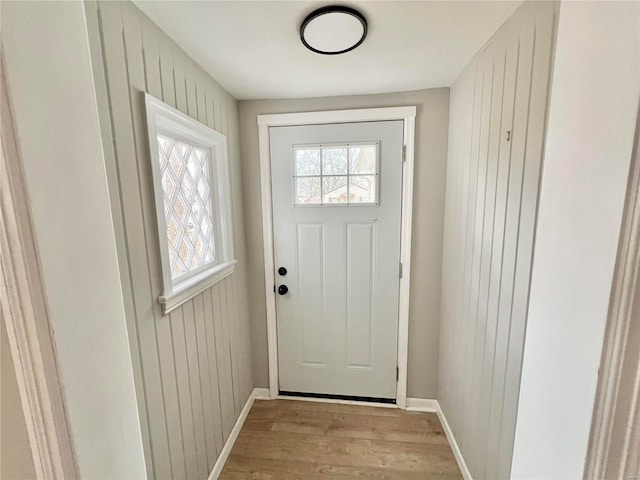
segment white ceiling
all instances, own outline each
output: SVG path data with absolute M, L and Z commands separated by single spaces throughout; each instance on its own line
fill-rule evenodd
M 312 10 L 329 3 L 302 1 L 158 1 L 135 0 L 135 4 L 169 35 L 197 62 L 214 77 L 237 99 L 289 98 L 391 92 L 449 86 L 475 54 L 500 26 L 520 5 L 522 1 L 367 1 L 346 3 L 362 12 L 368 20 L 369 30 L 365 42 L 352 52 L 336 56 L 319 55 L 306 49 L 299 40 L 299 25 Z

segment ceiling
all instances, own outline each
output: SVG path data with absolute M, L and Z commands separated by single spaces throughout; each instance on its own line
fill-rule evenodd
M 308 51 L 299 40 L 299 25 L 312 10 L 329 3 L 302 1 L 159 1 L 134 0 L 135 4 L 169 35 L 197 62 L 237 99 L 293 98 L 391 92 L 449 86 L 475 54 L 501 25 L 520 5 L 521 1 L 369 1 L 345 3 L 365 14 L 369 25 L 368 37 L 360 47 L 343 55 L 325 56 Z

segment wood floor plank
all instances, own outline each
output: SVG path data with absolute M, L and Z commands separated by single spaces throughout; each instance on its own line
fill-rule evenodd
M 374 407 L 359 405 L 353 405 L 334 403 L 327 403 L 311 401 L 287 401 L 293 403 L 292 408 L 300 410 L 315 412 L 319 412 L 321 411 L 335 413 L 342 413 L 357 414 L 371 416 L 397 416 L 407 412 L 396 408 Z
M 310 414 L 306 411 L 301 411 L 294 409 L 282 409 L 278 411 L 271 430 L 275 431 L 295 433 L 302 433 L 318 435 L 326 435 L 333 421 L 334 414 L 326 412 L 314 412 Z
M 288 400 L 255 401 L 220 477 L 224 480 L 245 479 L 276 479 L 285 480 L 308 479 L 313 480 L 342 479 L 410 480 L 421 478 L 462 479 L 453 454 L 436 414 L 407 412 L 399 409 Z
M 375 468 L 386 468 L 399 471 L 430 472 L 435 467 L 445 467 L 451 455 L 448 445 L 428 445 L 415 443 L 365 439 L 332 437 L 285 432 L 272 431 L 270 432 L 254 432 L 238 438 L 236 445 L 239 453 L 262 459 L 296 459 L 315 464 L 331 463 L 335 465 L 343 466 Z
M 385 416 L 373 416 L 342 414 L 335 414 L 326 434 L 332 436 L 385 440 L 403 442 L 423 443 L 441 445 L 449 445 L 437 418 L 437 414 L 417 414 L 403 415 L 395 417 Z
M 420 480 L 431 479 L 452 480 L 461 478 L 459 474 L 452 474 L 448 471 L 432 472 L 427 476 L 423 473 L 401 472 L 379 469 L 374 469 L 347 467 L 328 464 L 310 464 L 303 462 L 288 460 L 262 460 L 259 467 L 255 467 L 255 462 L 252 458 L 238 455 L 232 455 L 229 460 L 221 477 L 224 480 L 352 480 Z

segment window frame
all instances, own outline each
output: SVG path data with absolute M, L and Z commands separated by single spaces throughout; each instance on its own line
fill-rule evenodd
M 162 306 L 163 315 L 167 314 L 200 293 L 233 273 L 237 262 L 234 256 L 232 214 L 232 208 L 227 141 L 226 136 L 195 120 L 145 92 L 145 101 L 149 147 L 153 184 L 158 239 L 160 248 L 160 259 L 163 289 L 157 300 Z M 172 279 L 164 202 L 164 194 L 158 140 L 159 134 L 207 151 L 209 190 L 209 205 L 212 217 L 215 260 L 186 273 L 176 279 Z

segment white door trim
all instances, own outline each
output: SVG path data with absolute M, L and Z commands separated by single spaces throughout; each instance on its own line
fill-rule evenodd
M 593 415 L 584 478 L 633 478 L 640 456 L 638 449 L 640 442 L 640 425 L 636 419 L 640 416 L 640 396 L 638 388 L 640 384 L 640 362 L 637 355 L 640 350 L 640 339 L 636 333 L 639 324 L 637 299 L 640 291 L 640 108 L 637 117 L 634 152 L 631 161 L 630 174 L 627 189 L 625 210 L 619 241 L 615 274 L 613 282 L 606 330 Z M 637 387 L 625 389 L 624 384 Z
M 416 106 L 397 107 L 276 114 L 265 114 L 257 116 L 259 135 L 260 174 L 261 180 L 266 307 L 269 363 L 269 390 L 271 399 L 278 397 L 278 356 L 275 295 L 273 288 L 275 280 L 272 194 L 271 185 L 271 166 L 269 128 L 279 126 L 292 126 L 400 120 L 404 121 L 404 157 L 402 188 L 402 211 L 400 260 L 403 265 L 399 296 L 398 353 L 398 375 L 396 401 L 399 408 L 406 408 L 408 340 L 411 246 L 413 193 L 415 119 L 416 113 Z
M 0 215 L 2 226 L 0 230 L 0 250 L 2 254 L 0 265 L 0 321 L 5 323 L 32 456 L 37 479 L 72 479 L 79 478 L 73 442 L 67 416 L 63 387 L 58 369 L 53 333 L 49 321 L 46 298 L 43 287 L 35 234 L 32 227 L 28 193 L 24 181 L 24 174 L 14 127 L 9 95 L 6 82 L 4 60 L 0 51 L 0 115 L 3 120 L 0 136 Z

